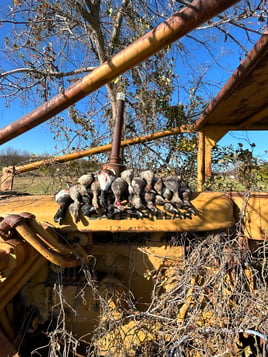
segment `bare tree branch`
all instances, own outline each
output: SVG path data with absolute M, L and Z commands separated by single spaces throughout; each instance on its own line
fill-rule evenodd
M 44 76 L 44 77 L 48 76 L 51 76 L 59 78 L 76 75 L 78 74 L 87 73 L 92 71 L 96 68 L 95 67 L 91 67 L 81 68 L 71 71 L 67 72 L 61 72 L 43 71 L 27 67 L 29 68 L 18 68 L 8 71 L 0 73 L 0 78 L 4 77 L 18 73 L 24 72 L 29 73 L 33 73 Z

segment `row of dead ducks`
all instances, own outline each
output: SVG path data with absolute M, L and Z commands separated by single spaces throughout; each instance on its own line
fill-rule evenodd
M 164 212 L 178 213 L 178 209 L 193 210 L 190 200 L 191 192 L 190 188 L 177 176 L 158 177 L 150 170 L 142 171 L 136 176 L 133 169 L 124 170 L 118 178 L 114 171 L 109 169 L 103 169 L 95 173 L 83 175 L 79 178 L 77 183 L 65 189 L 60 190 L 55 196 L 55 200 L 59 204 L 59 208 L 54 217 L 54 221 L 62 224 L 68 209 L 74 217 L 76 223 L 80 221 L 80 214 L 90 217 L 96 215 L 100 216 L 104 215 L 108 218 L 112 218 L 119 213 L 123 213 L 133 217 L 142 217 L 146 211 L 156 215 L 160 215 L 164 213 L 156 207 L 162 205 Z

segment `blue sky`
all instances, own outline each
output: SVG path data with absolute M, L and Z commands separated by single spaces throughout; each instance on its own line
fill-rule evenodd
M 46 153 L 49 154 L 55 154 L 55 142 L 49 128 L 48 123 L 44 123 L 32 129 L 19 136 L 0 146 L 0 151 L 10 147 L 19 151 L 28 151 L 29 153 L 40 154 Z M 13 103 L 10 108 L 6 108 L 4 101 L 0 98 L 0 118 L 1 128 L 15 121 L 31 111 L 33 108 L 26 106 L 26 107 L 19 103 Z
M 0 146 L 0 151 L 10 147 L 21 151 L 25 150 L 31 153 L 38 154 L 58 155 L 55 149 L 55 143 L 47 123 L 43 123 L 37 127 Z M 249 147 L 249 143 L 255 143 L 256 147 L 254 150 L 255 155 L 263 159 L 268 161 L 268 154 L 264 152 L 268 150 L 268 132 L 254 131 L 244 132 L 230 132 L 218 143 L 224 146 L 232 144 L 235 148 L 238 142 L 242 142 L 245 147 Z M 217 82 L 225 82 L 239 64 L 239 62 L 241 53 L 237 47 L 234 52 L 234 48 L 228 48 L 228 46 L 220 48 L 220 51 L 225 51 L 224 58 L 224 67 L 214 66 L 208 71 L 209 77 Z M 0 129 L 20 118 L 35 108 L 30 105 L 24 105 L 19 102 L 13 103 L 8 109 L 5 105 L 5 101 L 0 98 Z M 195 54 L 196 64 L 193 62 L 192 66 L 199 66 L 201 59 L 204 60 L 207 55 L 207 61 L 211 63 L 211 59 L 208 54 L 203 51 Z M 2 29 L 0 29 L 0 35 L 3 39 L 5 34 L 4 34 Z M 181 73 L 181 75 L 188 76 L 185 71 L 183 75 L 183 68 Z M 4 61 L 3 56 L 0 61 Z M 219 89 L 214 94 L 216 95 Z
M 51 155 L 55 155 L 55 142 L 46 122 L 23 134 L 0 146 L 0 151 L 10 147 L 20 151 L 26 150 L 31 153 L 38 154 L 36 155 L 45 153 Z M 228 133 L 219 141 L 218 145 L 227 146 L 231 144 L 236 148 L 238 143 L 242 143 L 245 148 L 250 148 L 249 143 L 255 143 L 254 154 L 263 160 L 268 161 L 268 131 L 237 131 Z M 0 122 L 2 127 L 18 119 L 25 114 L 31 111 L 19 104 L 8 108 L 1 109 L 0 114 Z
M 248 143 L 255 143 L 256 147 L 253 150 L 254 155 L 260 159 L 268 162 L 268 131 L 233 131 L 228 133 L 220 140 L 218 144 L 222 146 L 227 146 L 231 144 L 236 148 L 238 143 L 242 143 L 245 148 L 252 149 Z

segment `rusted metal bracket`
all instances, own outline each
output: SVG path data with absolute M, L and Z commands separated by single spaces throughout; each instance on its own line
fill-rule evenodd
M 9 191 L 13 189 L 13 184 L 15 172 L 15 167 L 11 166 L 7 166 L 9 167 L 5 167 L 2 169 L 1 186 L 1 191 Z

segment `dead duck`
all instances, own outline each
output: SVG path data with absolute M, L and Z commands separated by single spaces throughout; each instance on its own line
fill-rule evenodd
M 90 187 L 90 188 L 92 195 L 92 204 L 93 210 L 98 211 L 100 208 L 99 199 L 99 195 L 101 191 L 101 187 L 99 182 L 97 179 L 93 181 Z
M 155 197 L 155 204 L 161 206 L 163 206 L 164 210 L 165 211 L 171 213 L 178 213 L 178 209 L 170 202 L 162 196 L 158 194 Z
M 180 197 L 182 198 L 183 204 L 183 208 L 188 211 L 195 215 L 197 214 L 197 212 L 195 208 L 191 202 L 192 197 L 192 193 L 193 193 L 190 187 L 185 182 L 181 181 L 179 191 Z
M 134 171 L 133 169 L 129 169 L 121 172 L 120 177 L 127 183 L 128 187 L 128 192 L 129 196 L 127 198 L 128 201 L 131 201 L 131 198 L 134 192 L 133 189 L 132 185 L 132 181 L 134 177 Z
M 128 184 L 122 177 L 118 177 L 113 181 L 111 185 L 111 189 L 113 193 L 114 197 L 114 206 L 120 210 L 124 210 L 125 207 L 122 205 L 121 201 L 125 199 L 128 199 Z
M 60 206 L 54 216 L 54 222 L 59 223 L 61 226 L 68 210 L 68 208 L 73 201 L 70 195 L 69 189 L 67 188 L 68 189 L 63 189 L 56 193 L 55 196 L 55 200 L 59 205 Z
M 188 208 L 192 207 L 191 203 L 190 202 L 192 194 L 192 190 L 190 188 L 186 183 L 181 180 L 179 188 L 179 192 L 181 199 L 182 197 L 183 203 L 183 205 L 186 209 L 188 206 Z
M 76 224 L 77 223 L 80 221 L 80 211 L 81 203 L 74 202 L 69 205 L 69 211 L 74 218 Z
M 172 196 L 170 200 L 169 201 L 177 208 L 182 208 L 183 206 L 183 202 L 179 194 L 180 178 L 176 176 L 170 176 L 162 178 L 163 182 L 163 183 L 167 190 L 168 189 L 171 193 L 172 191 Z
M 151 190 L 149 192 L 145 192 L 144 195 L 144 199 L 146 206 L 147 209 L 154 214 L 158 215 L 162 213 L 161 210 L 160 210 L 156 207 L 157 203 L 156 198 L 157 200 L 157 195 L 155 191 Z
M 54 221 L 62 224 L 63 220 L 64 219 L 68 209 L 68 207 L 70 212 L 74 217 L 76 223 L 80 221 L 79 211 L 84 202 L 89 202 L 90 198 L 85 185 L 77 184 L 73 185 L 69 188 L 64 189 L 59 191 L 55 196 L 55 200 L 60 206 L 54 217 Z
M 165 186 L 162 178 L 156 178 L 155 182 L 154 183 L 154 189 L 158 195 L 159 196 L 160 196 L 167 201 L 169 201 L 172 197 L 172 193 L 170 189 L 169 189 Z
M 130 203 L 138 210 L 145 208 L 144 201 L 144 191 L 146 184 L 145 180 L 143 178 L 139 177 L 134 177 L 131 183 L 131 184 L 133 188 L 133 194 Z
M 91 174 L 85 174 L 79 177 L 78 182 L 80 184 L 86 187 L 89 187 L 92 183 L 94 181 L 95 177 L 93 173 L 89 173 Z
M 150 192 L 152 188 L 154 179 L 154 172 L 150 170 L 145 170 L 147 171 L 141 171 L 138 176 L 144 180 L 145 180 L 146 184 L 145 188 L 145 192 Z
M 108 204 L 107 200 L 108 194 L 108 192 L 110 188 L 112 183 L 115 179 L 116 178 L 116 174 L 114 170 L 106 169 L 101 169 L 97 174 L 97 178 L 99 182 L 100 186 L 100 195 L 99 200 L 101 207 L 105 210 L 103 211 L 107 210 Z
M 110 187 L 112 182 L 113 182 L 116 177 L 116 174 L 114 170 L 108 169 L 103 169 L 97 172 L 97 177 L 100 184 L 101 190 L 105 191 L 106 190 Z

